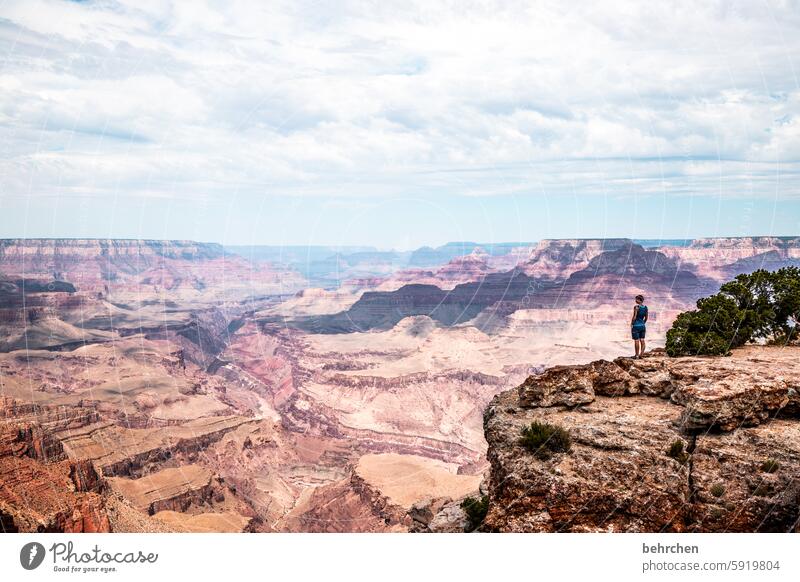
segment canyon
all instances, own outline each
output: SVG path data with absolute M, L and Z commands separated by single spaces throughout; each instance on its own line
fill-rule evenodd
M 401 253 L 367 249 L 226 248 L 213 243 L 87 239 L 8 239 L 0 241 L 0 519 L 1 531 L 370 531 L 463 531 L 466 525 L 461 499 L 486 495 L 491 503 L 484 527 L 493 531 L 711 531 L 778 530 L 792 526 L 790 479 L 797 483 L 796 416 L 796 349 L 756 348 L 708 363 L 653 355 L 641 360 L 617 359 L 631 350 L 628 323 L 632 295 L 644 293 L 650 306 L 649 345 L 659 348 L 675 316 L 737 273 L 800 264 L 800 238 L 764 237 L 686 241 L 556 240 L 498 245 L 459 243 Z M 547 512 L 572 513 L 591 488 L 605 487 L 644 452 L 654 467 L 650 480 L 663 478 L 676 489 L 652 501 L 675 519 L 660 523 L 635 509 L 634 481 L 628 491 L 609 491 L 593 516 L 565 520 Z M 766 477 L 776 511 L 769 519 L 750 497 L 751 482 L 730 487 L 724 502 L 753 504 L 743 518 L 707 517 L 727 509 L 707 496 L 716 481 L 730 482 L 769 456 L 784 468 Z M 513 442 L 522 423 L 540 417 L 570 427 L 575 442 L 573 456 L 533 463 Z M 692 451 L 692 470 L 663 455 L 664 442 L 682 437 Z M 626 498 L 624 515 L 601 521 L 599 513 Z M 556 490 L 558 499 L 521 491 L 533 482 Z M 558 383 L 562 373 L 572 378 L 568 391 Z

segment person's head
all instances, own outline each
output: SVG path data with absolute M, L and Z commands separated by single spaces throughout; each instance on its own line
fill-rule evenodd
M 642 304 L 644 301 L 644 296 L 640 294 L 635 297 L 635 300 L 637 304 Z

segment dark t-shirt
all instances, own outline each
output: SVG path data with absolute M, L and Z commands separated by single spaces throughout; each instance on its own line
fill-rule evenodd
M 632 326 L 640 328 L 645 327 L 645 318 L 648 312 L 647 306 L 643 305 L 636 305 L 637 311 L 635 320 Z

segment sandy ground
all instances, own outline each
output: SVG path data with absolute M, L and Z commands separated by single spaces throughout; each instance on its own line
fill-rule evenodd
M 478 489 L 482 477 L 478 475 L 457 475 L 457 465 L 414 455 L 403 455 L 391 453 L 372 454 L 361 457 L 356 468 L 357 474 L 388 497 L 392 502 L 408 509 L 413 504 L 426 498 L 448 497 L 456 499 L 474 492 Z
M 361 292 L 337 291 L 329 291 L 322 289 L 310 288 L 302 291 L 272 308 L 257 313 L 256 316 L 271 315 L 289 316 L 293 317 L 315 315 L 332 314 L 347 310 L 361 297 Z
M 232 533 L 241 532 L 245 526 L 249 523 L 250 519 L 242 516 L 234 512 L 208 513 L 193 515 L 171 511 L 161 511 L 156 513 L 154 517 L 178 530 L 193 533 Z

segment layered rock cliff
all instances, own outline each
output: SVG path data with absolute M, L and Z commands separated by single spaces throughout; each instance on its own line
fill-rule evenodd
M 173 428 L 127 430 L 106 422 L 98 422 L 98 411 L 92 406 L 52 406 L 24 403 L 0 395 L 0 532 L 96 532 L 241 531 L 256 525 L 246 504 L 237 498 L 223 480 L 204 467 L 194 464 L 201 452 L 228 432 L 243 424 L 244 420 L 237 417 L 213 417 Z
M 532 248 L 528 259 L 520 264 L 519 268 L 529 275 L 551 280 L 564 279 L 571 274 L 587 267 L 592 259 L 605 252 L 629 247 L 633 242 L 627 239 L 564 239 L 554 240 L 544 239 Z
M 725 281 L 740 273 L 748 273 L 760 268 L 774 270 L 782 267 L 800 264 L 800 237 L 730 237 L 728 238 L 705 238 L 692 240 L 688 246 L 665 246 L 660 249 L 668 256 L 675 258 L 693 272 Z
M 259 294 L 283 293 L 300 289 L 305 281 L 296 273 L 274 268 L 266 263 L 256 265 L 237 255 L 226 254 L 221 244 L 181 240 L 89 239 L 0 239 L 0 310 L 9 301 L 3 288 L 21 280 L 28 280 L 26 293 L 40 292 L 33 285 L 45 286 L 41 290 L 55 292 L 55 285 L 69 286 L 61 290 L 83 293 L 87 300 L 109 299 L 118 307 L 140 304 L 149 305 L 166 302 L 172 306 L 188 301 L 197 304 L 217 304 L 229 298 L 241 299 Z
M 719 287 L 716 283 L 682 268 L 680 262 L 658 251 L 647 250 L 637 244 L 612 241 L 613 250 L 602 252 L 585 261 L 585 267 L 572 270 L 566 279 L 551 280 L 548 276 L 528 276 L 522 268 L 502 273 L 489 273 L 478 280 L 460 284 L 446 291 L 434 285 L 410 283 L 392 292 L 369 291 L 364 293 L 346 312 L 298 319 L 293 323 L 299 328 L 316 333 L 349 333 L 374 329 L 389 329 L 405 317 L 425 314 L 443 325 L 450 326 L 469 321 L 486 310 L 493 314 L 506 316 L 520 309 L 580 308 L 585 310 L 626 301 L 638 293 L 645 292 L 665 308 L 686 307 L 702 296 L 715 291 Z M 575 264 L 566 256 L 564 264 Z
M 110 524 L 103 495 L 104 483 L 90 462 L 81 460 L 68 460 L 61 443 L 52 436 L 52 431 L 79 426 L 93 419 L 94 412 L 83 408 L 60 409 L 29 404 L 20 404 L 5 397 L 0 397 L 0 532 L 110 532 Z
M 127 264 L 131 270 L 139 270 L 165 259 L 179 259 L 194 260 L 220 258 L 224 253 L 222 246 L 215 243 L 201 243 L 185 240 L 92 239 L 0 239 L 0 261 L 7 265 L 27 265 L 28 272 L 45 271 L 56 271 L 69 266 L 74 263 L 101 258 L 119 265 Z
M 484 421 L 491 472 L 488 489 L 489 508 L 483 529 L 504 532 L 595 532 L 606 531 L 674 532 L 797 532 L 800 515 L 800 347 L 757 347 L 735 350 L 731 358 L 669 358 L 659 351 L 640 359 L 620 358 L 612 362 L 600 360 L 587 365 L 555 367 L 530 378 L 519 387 L 497 395 L 486 409 Z M 535 421 L 568 430 L 571 441 L 569 451 L 537 455 L 520 444 L 521 430 Z

